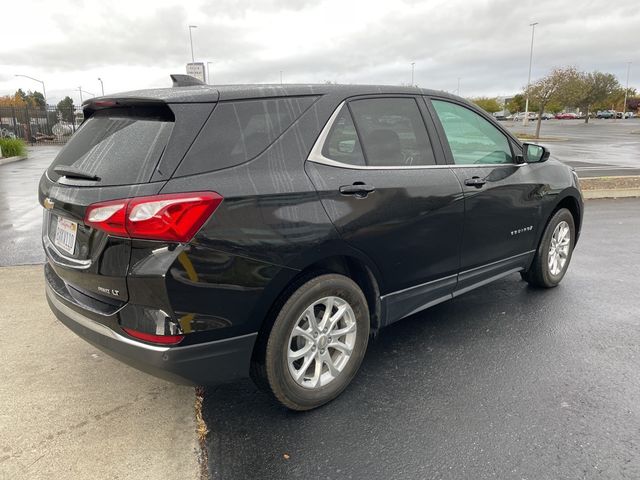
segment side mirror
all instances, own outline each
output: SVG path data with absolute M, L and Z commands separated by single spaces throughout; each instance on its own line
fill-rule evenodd
M 549 150 L 539 145 L 524 143 L 523 147 L 523 154 L 524 158 L 527 163 L 540 163 L 545 161 L 549 158 L 550 154 Z

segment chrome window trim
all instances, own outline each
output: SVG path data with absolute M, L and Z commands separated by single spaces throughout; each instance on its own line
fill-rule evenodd
M 516 167 L 521 167 L 529 164 L 528 163 L 516 164 L 517 163 L 494 164 L 459 164 L 400 166 L 380 166 L 354 165 L 333 160 L 326 157 L 322 154 L 322 149 L 332 127 L 337 118 L 340 111 L 347 104 L 345 99 L 336 108 L 328 120 L 315 142 L 307 159 L 309 161 L 334 167 L 341 168 L 361 170 L 405 170 L 428 169 L 459 168 L 477 168 Z

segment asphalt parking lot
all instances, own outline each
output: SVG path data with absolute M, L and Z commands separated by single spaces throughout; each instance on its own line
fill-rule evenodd
M 0 266 L 35 264 L 44 263 L 45 259 L 40 237 L 42 218 L 42 209 L 38 203 L 37 195 L 38 183 L 43 171 L 48 167 L 59 150 L 60 146 L 40 146 L 28 148 L 28 159 L 0 166 L 0 203 L 3 207 L 0 212 Z
M 248 381 L 205 390 L 204 415 L 210 431 L 206 445 L 211 476 L 216 479 L 363 478 L 377 479 L 446 478 L 512 478 L 516 479 L 567 478 L 640 478 L 640 297 L 636 266 L 640 264 L 640 199 L 588 201 L 582 237 L 563 285 L 550 291 L 531 290 L 516 274 L 408 319 L 383 331 L 371 344 L 360 373 L 342 397 L 317 411 L 297 415 L 277 407 Z M 186 412 L 192 412 L 192 392 L 148 377 L 106 357 L 94 358 L 95 351 L 54 322 L 39 291 L 37 266 L 31 273 L 18 269 L 1 269 L 3 318 L 23 333 L 4 337 L 1 346 L 4 415 L 0 415 L 0 473 L 12 472 L 11 478 L 53 478 L 62 471 L 82 477 L 93 464 L 90 476 L 97 478 L 127 478 L 127 472 L 145 472 L 138 464 L 118 464 L 118 456 L 107 456 L 115 440 L 120 454 L 140 454 L 149 464 L 149 479 L 162 472 L 144 445 L 174 435 L 186 440 L 187 448 L 175 441 L 148 444 L 170 464 L 192 469 L 183 478 L 194 476 L 193 425 L 179 428 Z M 27 161 L 0 167 L 0 198 L 6 207 L 0 213 L 0 266 L 43 263 L 39 237 L 41 212 L 35 194 L 40 173 L 49 164 L 56 149 L 37 147 Z M 44 349 L 24 364 L 19 355 L 27 348 L 29 324 L 52 333 L 59 341 L 33 341 L 30 346 Z M 26 382 L 26 364 L 32 381 L 46 378 L 56 391 L 49 398 L 41 393 L 47 384 Z M 640 167 L 640 150 L 626 150 L 624 162 Z M 116 476 L 101 475 L 103 470 L 117 465 Z M 605 150 L 608 125 L 598 135 Z M 543 135 L 551 135 L 551 124 L 543 124 Z M 50 364 L 48 348 L 54 348 L 55 364 Z M 112 414 L 108 404 L 125 405 Z
M 534 143 L 539 143 L 550 149 L 552 155 L 575 168 L 580 177 L 589 177 L 619 175 L 640 175 L 640 118 L 620 120 L 590 119 L 586 125 L 583 120 L 547 120 L 542 122 L 540 134 L 541 141 L 530 140 Z M 535 133 L 536 122 L 530 122 L 526 128 L 519 122 L 503 121 L 503 126 L 516 133 L 525 133 L 531 135 Z
M 306 414 L 290 413 L 276 406 L 249 382 L 206 390 L 204 412 L 210 431 L 208 442 L 210 469 L 215 479 L 365 479 L 640 479 L 640 300 L 637 267 L 640 263 L 640 199 L 622 200 L 598 200 L 588 201 L 584 230 L 567 275 L 559 288 L 543 291 L 531 289 L 517 274 L 393 325 L 371 343 L 359 375 L 343 395 L 329 405 Z

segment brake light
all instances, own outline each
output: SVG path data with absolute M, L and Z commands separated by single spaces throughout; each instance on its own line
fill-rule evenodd
M 181 342 L 185 335 L 158 335 L 141 332 L 133 329 L 123 327 L 123 330 L 129 335 L 137 339 L 142 340 L 148 342 L 167 345 L 174 345 Z
M 165 194 L 152 196 L 102 202 L 90 205 L 86 210 L 85 224 L 113 235 L 134 238 L 184 242 L 188 242 L 222 202 L 223 197 L 214 192 L 193 192 L 191 193 Z

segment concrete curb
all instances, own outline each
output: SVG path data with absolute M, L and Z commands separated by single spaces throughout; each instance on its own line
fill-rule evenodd
M 595 190 L 583 192 L 583 197 L 588 200 L 591 199 L 602 199 L 631 198 L 640 198 L 640 189 L 622 189 L 618 190 L 612 189 L 607 190 Z
M 12 156 L 14 157 L 9 157 L 0 159 L 0 165 L 8 164 L 11 163 L 24 160 L 28 157 L 26 156 Z
M 640 176 L 609 176 L 607 177 L 592 177 L 579 179 L 583 195 L 585 199 L 616 198 L 621 198 L 640 197 Z

